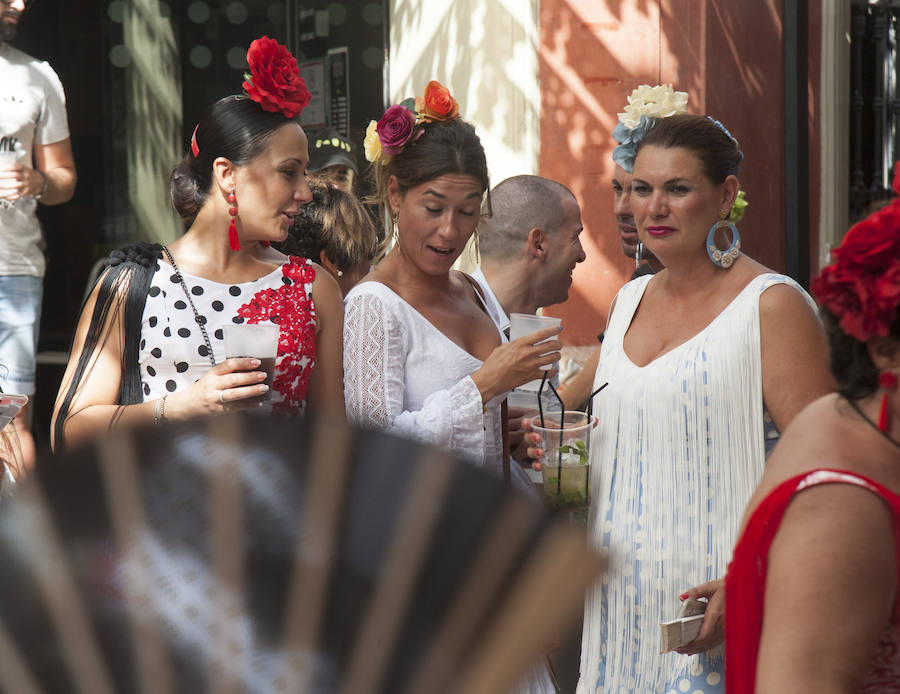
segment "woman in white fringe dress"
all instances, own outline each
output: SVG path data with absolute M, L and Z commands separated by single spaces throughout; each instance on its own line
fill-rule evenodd
M 739 190 L 737 175 L 742 155 L 735 140 L 721 124 L 705 116 L 677 115 L 657 121 L 638 145 L 633 172 L 632 205 L 641 241 L 666 267 L 661 272 L 628 282 L 614 300 L 594 384 L 610 383 L 593 408 L 600 419 L 591 446 L 593 504 L 587 528 L 593 542 L 610 557 L 609 572 L 587 597 L 578 692 L 705 693 L 723 691 L 722 628 L 724 597 L 721 586 L 743 510 L 763 471 L 766 445 L 808 403 L 832 389 L 825 338 L 811 299 L 796 283 L 741 254 L 737 228 L 725 222 Z M 686 597 L 710 599 L 698 638 L 672 653 L 660 655 L 660 623 L 674 618 Z

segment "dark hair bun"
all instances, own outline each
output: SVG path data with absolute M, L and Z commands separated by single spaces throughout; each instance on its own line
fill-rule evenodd
M 176 211 L 182 219 L 193 219 L 199 211 L 201 204 L 198 198 L 199 187 L 198 183 L 190 173 L 190 160 L 193 156 L 189 153 L 176 167 L 170 176 L 170 193 L 173 205 Z

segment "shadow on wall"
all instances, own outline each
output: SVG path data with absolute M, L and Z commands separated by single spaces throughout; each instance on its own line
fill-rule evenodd
M 540 94 L 538 88 L 538 63 L 537 0 L 512 4 L 479 0 L 428 0 L 428 14 L 424 13 L 424 2 L 397 2 L 392 19 L 391 92 L 395 101 L 420 93 L 429 80 L 436 79 L 449 86 L 459 103 L 462 117 L 474 124 L 485 148 L 492 183 L 496 184 L 507 177 L 524 173 L 536 173 L 538 168 Z M 472 271 L 478 262 L 471 243 L 455 265 L 465 271 Z
M 540 95 L 537 89 L 537 34 L 534 27 L 538 0 L 519 3 L 519 13 L 510 12 L 503 3 L 474 0 L 428 0 L 428 14 L 424 14 L 425 2 L 397 2 L 392 19 L 391 91 L 395 101 L 421 92 L 429 80 L 436 79 L 447 85 L 460 103 L 461 116 L 475 124 L 484 142 L 491 172 L 491 180 L 495 183 L 511 175 L 534 172 L 537 166 L 538 126 Z M 502 41 L 491 41 L 491 35 L 503 36 Z
M 734 133 L 747 155 L 740 178 L 751 204 L 741 228 L 748 253 L 767 265 L 783 271 L 783 177 L 782 115 L 783 111 L 781 19 L 771 0 L 749 7 L 723 0 L 642 0 L 593 2 L 589 0 L 542 0 L 540 18 L 541 149 L 539 173 L 566 184 L 581 202 L 587 260 L 577 267 L 569 301 L 547 311 L 564 318 L 563 342 L 572 345 L 591 344 L 605 325 L 610 301 L 634 269 L 634 261 L 622 255 L 613 213 L 611 186 L 613 172 L 611 132 L 630 92 L 640 84 L 668 83 L 689 94 L 689 112 L 714 114 Z

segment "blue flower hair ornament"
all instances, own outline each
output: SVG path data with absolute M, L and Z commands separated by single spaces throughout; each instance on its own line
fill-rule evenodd
M 612 132 L 613 138 L 620 144 L 613 149 L 612 156 L 614 163 L 620 166 L 628 173 L 632 173 L 638 145 L 648 132 L 655 124 L 657 119 L 641 114 L 639 122 L 634 128 L 627 127 L 620 120 Z

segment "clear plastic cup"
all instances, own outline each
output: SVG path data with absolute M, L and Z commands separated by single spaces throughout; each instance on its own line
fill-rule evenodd
M 14 165 L 18 159 L 16 151 L 0 150 L 0 171 L 7 169 Z M 4 195 L 0 194 L 0 209 L 6 209 L 12 207 L 14 203 L 4 197 Z
M 18 154 L 14 151 L 4 150 L 0 150 L 0 170 L 6 169 L 14 165 L 18 160 Z
M 556 317 L 544 316 L 533 314 L 510 313 L 510 341 L 526 336 L 538 330 L 553 326 L 561 326 L 561 319 Z M 536 379 L 522 385 L 517 389 L 521 390 L 538 392 L 542 380 Z M 546 371 L 554 367 L 554 363 L 540 367 Z M 552 339 L 548 337 L 546 341 Z
M 269 391 L 261 395 L 256 399 L 263 401 L 268 399 L 272 389 L 280 329 L 279 325 L 272 323 L 261 324 L 231 324 L 223 327 L 225 352 L 226 358 L 246 357 L 259 359 L 261 363 L 258 369 L 266 372 L 265 384 L 269 386 Z
M 588 436 L 597 419 L 579 411 L 566 411 L 560 428 L 560 412 L 544 413 L 543 418 L 539 415 L 531 418 L 532 429 L 543 438 L 542 448 L 544 453 L 536 462 L 541 463 L 544 494 L 551 505 L 558 508 L 575 508 L 587 506 L 590 498 L 590 462 L 588 454 Z

